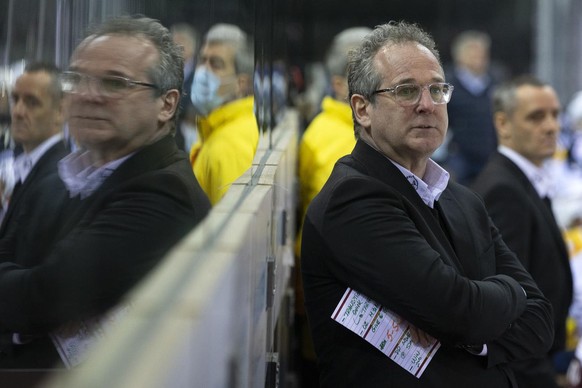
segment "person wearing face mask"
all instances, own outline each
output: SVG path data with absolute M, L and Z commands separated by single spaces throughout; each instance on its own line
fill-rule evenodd
M 191 99 L 194 108 L 199 117 L 197 125 L 199 138 L 190 151 L 190 160 L 197 179 L 213 205 L 217 203 L 228 190 L 231 184 L 245 172 L 251 165 L 257 148 L 259 131 L 253 108 L 254 104 L 252 84 L 253 64 L 253 48 L 247 36 L 239 27 L 229 24 L 217 24 L 210 28 L 205 38 L 192 84 Z

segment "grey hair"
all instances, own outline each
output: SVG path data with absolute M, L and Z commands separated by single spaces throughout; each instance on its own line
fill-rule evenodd
M 169 30 L 156 20 L 138 15 L 139 16 L 122 16 L 107 20 L 106 22 L 93 28 L 89 31 L 89 35 L 81 45 L 100 36 L 109 35 L 122 35 L 143 37 L 155 45 L 159 54 L 159 61 L 147 71 L 150 81 L 157 86 L 159 94 L 163 94 L 169 90 L 178 90 L 182 95 L 183 73 L 184 60 L 181 47 L 175 44 Z M 178 115 L 179 106 L 174 114 L 172 122 L 175 128 Z
M 479 31 L 473 30 L 468 30 L 463 32 L 456 36 L 451 45 L 451 55 L 454 60 L 457 60 L 461 55 L 468 43 L 477 42 L 482 44 L 486 49 L 489 49 L 491 45 L 491 39 L 487 33 Z
M 220 23 L 211 27 L 207 33 L 205 39 L 205 44 L 225 44 L 230 45 L 235 48 L 235 70 L 237 74 L 247 74 L 252 75 L 254 68 L 254 51 L 252 43 L 245 32 L 242 31 L 238 26 L 230 24 Z
M 326 68 L 330 76 L 346 76 L 348 61 L 348 52 L 361 44 L 365 36 L 373 31 L 367 27 L 353 27 L 344 30 L 335 36 L 326 57 Z
M 393 21 L 378 26 L 369 34 L 364 39 L 361 45 L 356 49 L 350 52 L 348 60 L 348 76 L 349 98 L 354 94 L 360 94 L 373 103 L 376 101 L 373 92 L 379 88 L 382 81 L 382 75 L 378 73 L 374 63 L 375 56 L 380 49 L 388 44 L 400 44 L 412 42 L 417 43 L 427 48 L 435 57 L 440 64 L 440 56 L 433 38 L 426 32 L 417 25 L 402 21 L 398 22 Z M 355 134 L 356 138 L 359 138 L 361 127 L 353 115 Z
M 59 104 L 63 97 L 62 89 L 59 78 L 62 71 L 53 63 L 49 62 L 33 62 L 28 64 L 27 64 L 24 70 L 24 73 L 36 73 L 43 72 L 48 74 L 50 79 L 48 87 L 48 91 L 52 99 L 52 101 L 55 106 Z
M 514 112 L 517 105 L 516 94 L 517 89 L 523 86 L 545 87 L 549 85 L 533 75 L 525 74 L 526 75 L 521 75 L 505 82 L 497 86 L 494 90 L 492 99 L 493 111 L 494 114 L 500 112 L 510 115 Z

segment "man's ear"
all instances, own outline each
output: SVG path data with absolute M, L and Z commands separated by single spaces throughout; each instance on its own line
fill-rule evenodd
M 239 98 L 245 97 L 251 94 L 252 94 L 252 77 L 248 74 L 242 73 L 237 75 L 238 97 Z
M 58 102 L 57 107 L 57 112 L 55 116 L 55 128 L 58 128 L 59 131 L 62 130 L 62 127 L 68 116 L 68 111 L 69 103 L 68 99 L 64 98 L 63 98 Z
M 493 119 L 497 134 L 500 139 L 506 139 L 510 137 L 510 125 L 508 115 L 504 112 L 496 112 L 493 117 Z
M 337 75 L 333 75 L 331 78 L 331 86 L 334 93 L 335 98 L 340 101 L 347 102 L 347 98 L 349 93 L 348 85 L 346 77 Z
M 372 103 L 363 96 L 359 94 L 353 94 L 350 99 L 350 104 L 355 118 L 358 123 L 364 128 L 369 128 L 371 125 L 371 121 L 369 116 L 368 107 Z
M 178 106 L 179 102 L 179 91 L 175 89 L 172 89 L 165 92 L 161 99 L 162 101 L 162 108 L 158 115 L 158 120 L 162 122 L 166 122 L 170 120 L 174 115 Z

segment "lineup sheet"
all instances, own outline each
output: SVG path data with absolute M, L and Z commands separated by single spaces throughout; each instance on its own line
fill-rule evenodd
M 332 315 L 333 319 L 361 337 L 381 351 L 392 360 L 417 378 L 421 377 L 439 348 L 441 344 L 435 339 L 425 348 L 413 343 L 409 328 L 410 324 L 394 313 L 384 308 L 376 302 L 348 287 Z
M 122 304 L 103 315 L 95 318 L 70 322 L 62 326 L 50 334 L 51 339 L 57 350 L 65 366 L 69 369 L 79 365 L 87 359 L 89 353 L 106 334 L 114 326 L 126 315 L 129 309 L 129 305 Z

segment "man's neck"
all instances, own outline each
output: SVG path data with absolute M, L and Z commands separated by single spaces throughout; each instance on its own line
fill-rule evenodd
M 158 131 L 146 142 L 140 146 L 135 146 L 130 144 L 120 148 L 112 148 L 111 146 L 105 145 L 97 148 L 90 145 L 85 147 L 89 154 L 92 162 L 95 167 L 100 167 L 106 164 L 119 159 L 136 152 L 140 149 L 148 145 L 153 144 L 169 134 L 169 131 L 167 132 Z

